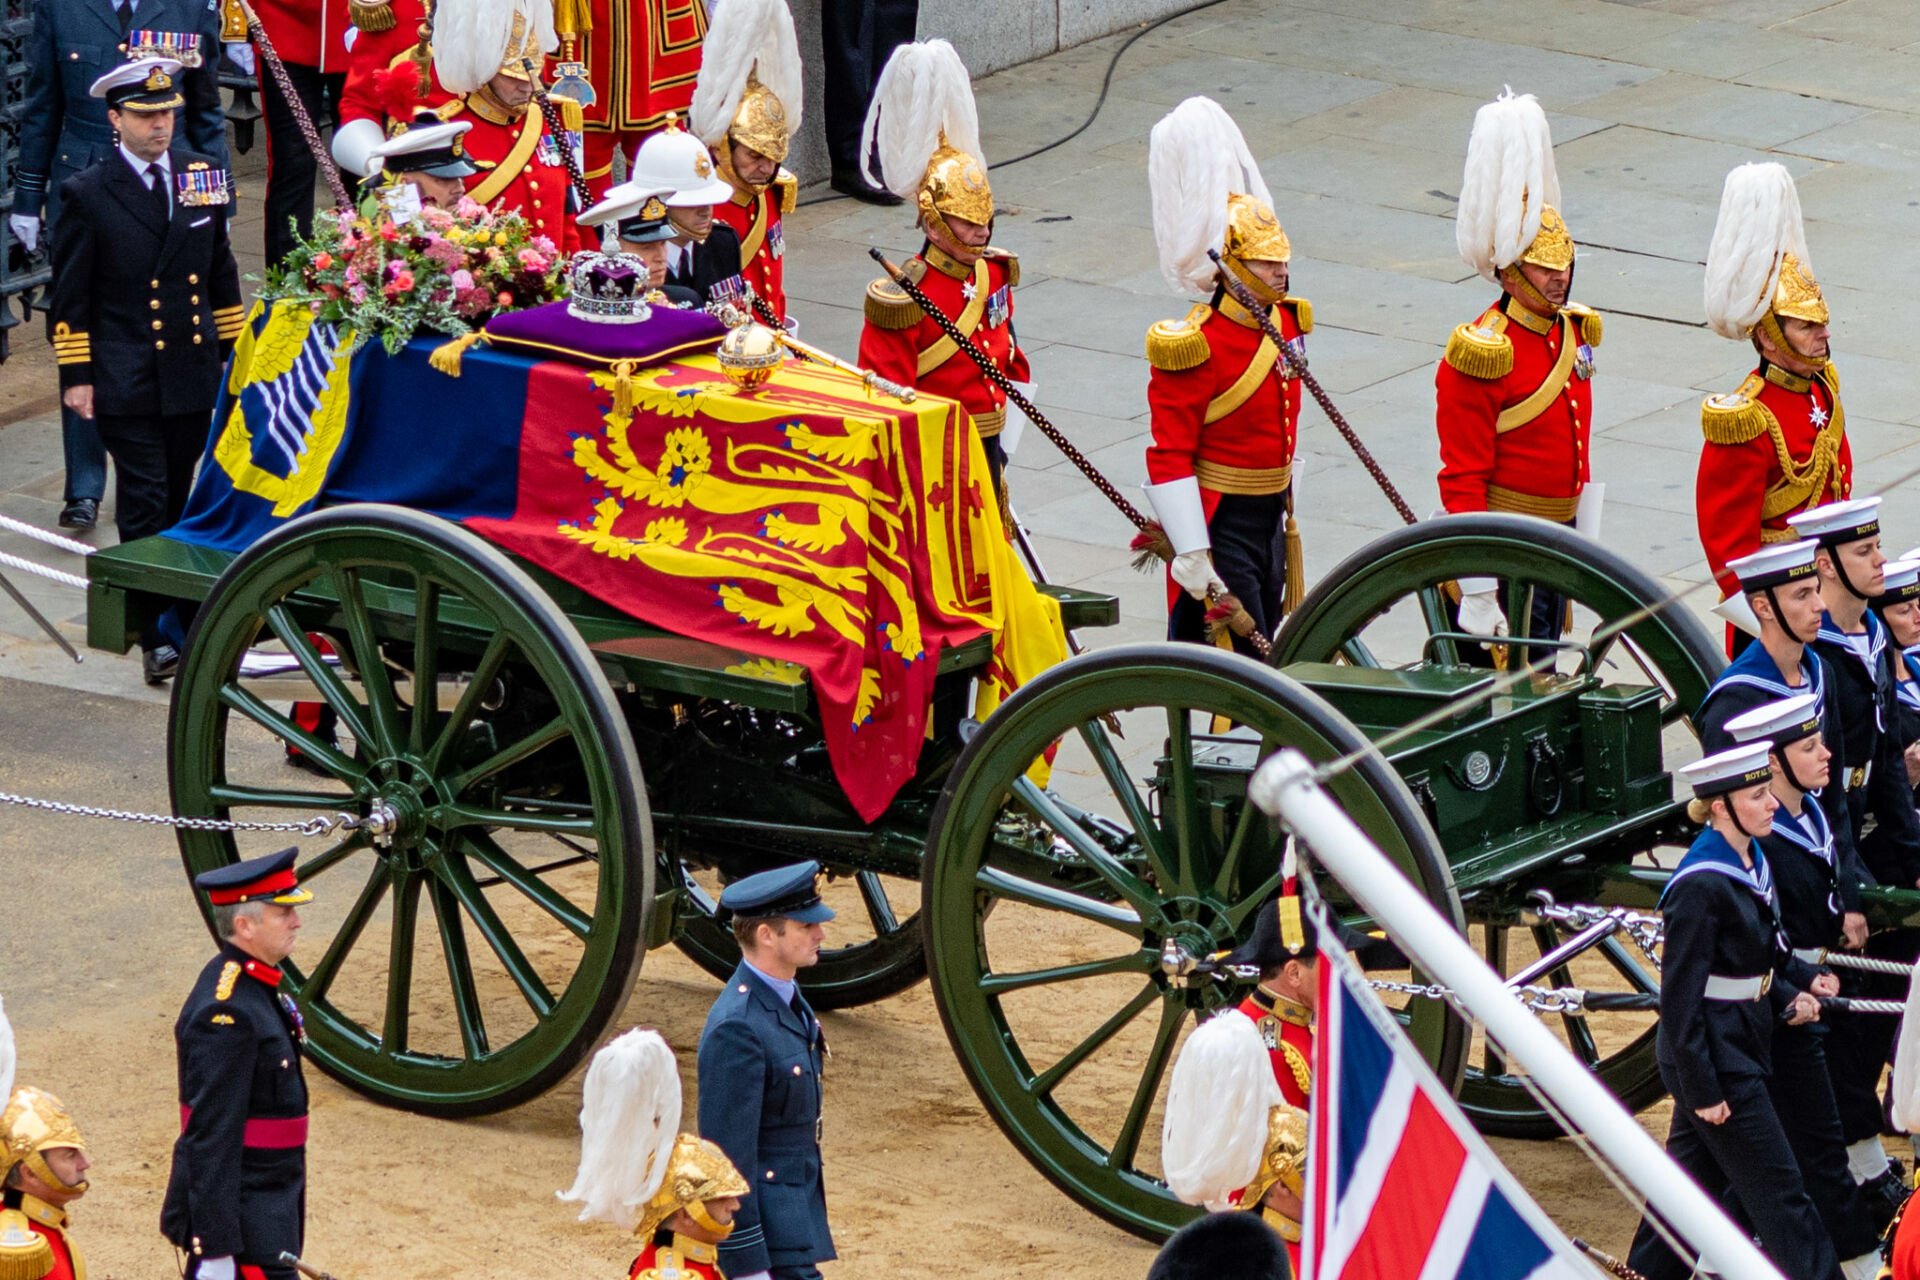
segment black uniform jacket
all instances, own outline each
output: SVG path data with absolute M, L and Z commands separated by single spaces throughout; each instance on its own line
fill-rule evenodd
M 1711 827 L 1700 834 L 1672 877 L 1661 899 L 1665 928 L 1656 1059 L 1679 1083 L 1679 1103 L 1690 1109 L 1708 1108 L 1725 1100 L 1722 1077 L 1769 1075 L 1773 1022 L 1793 997 L 1819 973 L 1815 967 L 1792 957 L 1781 935 L 1771 875 L 1764 854 L 1752 848 L 1753 870 L 1745 870 L 1738 853 Z M 1705 994 L 1708 977 L 1749 978 L 1773 973 L 1771 992 L 1757 1000 L 1708 999 Z
M 729 225 L 716 221 L 706 240 L 693 245 L 691 253 L 681 258 L 678 273 L 670 269 L 667 284 L 691 288 L 703 304 L 714 300 L 716 285 L 722 286 L 720 294 L 737 293 L 743 288 L 740 243 L 737 232 Z
M 720 1247 L 721 1270 L 736 1277 L 779 1267 L 796 1267 L 836 1257 L 827 1219 L 819 1142 L 825 1039 L 802 997 L 799 1010 L 787 1004 L 743 960 L 708 1014 L 698 1049 L 699 1132 L 724 1150 L 752 1188 L 735 1214 L 735 1230 Z
M 34 0 L 25 48 L 27 68 L 26 99 L 19 117 L 19 154 L 15 212 L 38 215 L 43 195 L 58 191 L 67 179 L 117 152 L 105 102 L 89 96 L 90 87 L 102 74 L 125 61 L 119 19 L 112 0 Z M 176 138 L 226 168 L 229 162 L 225 119 L 216 79 L 221 20 L 215 0 L 138 0 L 130 29 L 200 37 L 201 67 L 185 69 L 176 82 L 187 103 L 177 117 Z
M 1869 654 L 1864 660 L 1827 614 L 1811 647 L 1820 656 L 1829 677 L 1827 743 L 1834 753 L 1832 782 L 1824 790 L 1822 803 L 1835 827 L 1858 837 L 1864 817 L 1870 813 L 1878 820 L 1870 839 L 1858 841 L 1862 862 L 1879 883 L 1910 887 L 1920 880 L 1920 821 L 1906 777 L 1892 662 L 1899 657 L 1881 620 L 1869 609 L 1864 618 Z M 1865 769 L 1864 784 L 1853 785 Z
M 301 1047 L 293 1018 L 276 991 L 278 972 L 228 945 L 203 969 L 175 1025 L 182 1132 L 174 1147 L 161 1221 L 162 1233 L 178 1247 L 203 1257 L 235 1256 L 244 1262 L 277 1265 L 280 1251 L 300 1253 L 303 1239 L 307 1094 L 301 1067 Z
M 1789 945 L 1794 949 L 1837 948 L 1843 944 L 1842 923 L 1843 910 L 1838 891 L 1838 858 L 1831 824 L 1811 793 L 1803 799 L 1803 814 L 1798 819 L 1783 806 L 1774 814 L 1771 832 L 1759 842 L 1773 878 L 1782 930 Z
M 109 157 L 69 180 L 62 193 L 65 205 L 54 235 L 54 279 L 50 317 L 62 388 L 92 383 L 96 414 L 169 416 L 212 411 L 227 356 L 244 322 L 238 272 L 227 235 L 230 206 L 181 204 L 178 185 L 192 173 L 216 167 L 210 157 L 176 148 L 170 158 L 175 188 L 169 197 L 169 216 L 163 221 L 145 182 L 116 147 Z

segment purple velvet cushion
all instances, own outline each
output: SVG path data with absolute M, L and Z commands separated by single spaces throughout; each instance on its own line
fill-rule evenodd
M 568 314 L 566 302 L 562 301 L 493 316 L 483 327 L 489 346 L 542 359 L 559 359 L 591 366 L 605 366 L 619 360 L 634 360 L 644 366 L 715 349 L 727 331 L 719 321 L 701 311 L 680 310 L 667 306 L 654 306 L 648 319 L 637 323 L 618 324 L 590 322 Z

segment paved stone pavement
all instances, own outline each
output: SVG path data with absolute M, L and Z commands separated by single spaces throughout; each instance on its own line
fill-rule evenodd
M 1320 0 L 1227 0 L 1150 31 L 1124 54 L 1099 117 L 1071 142 L 992 174 L 1002 211 L 996 239 L 1023 259 L 1016 325 L 1037 371 L 1039 404 L 1125 489 L 1141 482 L 1147 429 L 1142 333 L 1154 320 L 1186 311 L 1158 274 L 1144 171 L 1149 127 L 1184 96 L 1209 93 L 1234 113 L 1261 161 L 1294 244 L 1293 287 L 1315 302 L 1314 369 L 1419 512 L 1437 506 L 1431 372 L 1448 332 L 1489 300 L 1490 289 L 1458 261 L 1450 224 L 1472 112 L 1505 84 L 1538 94 L 1551 112 L 1568 219 L 1582 246 L 1575 295 L 1607 316 L 1596 384 L 1595 478 L 1609 485 L 1605 541 L 1675 589 L 1705 579 L 1692 513 L 1700 396 L 1736 386 L 1752 352 L 1711 334 L 1700 317 L 1701 268 L 1725 171 L 1746 160 L 1779 159 L 1798 177 L 1814 264 L 1829 296 L 1860 493 L 1873 493 L 1920 470 L 1920 375 L 1908 345 L 1919 315 L 1920 260 L 1906 248 L 1920 224 L 1920 8 L 1905 0 Z M 1012 471 L 1013 497 L 1055 579 L 1119 592 L 1126 620 L 1095 643 L 1160 635 L 1164 608 L 1157 583 L 1125 568 L 1128 528 L 1045 439 L 1030 430 Z M 918 245 L 907 213 L 830 199 L 802 207 L 789 221 L 788 287 L 805 337 L 850 356 L 856 345 L 871 244 L 902 255 Z M 1004 160 L 1055 140 L 1085 119 L 1124 33 L 991 76 L 976 86 L 988 158 Z M 1396 524 L 1396 517 L 1316 407 L 1304 411 L 1297 494 L 1310 577 Z M 59 498 L 57 421 L 45 414 L 0 431 L 0 512 L 52 525 Z M 147 697 L 128 662 L 96 654 L 76 670 L 0 600 L 0 673 Z M 79 637 L 81 602 L 64 587 L 32 590 Z M 1890 546 L 1920 542 L 1920 521 L 1895 502 L 1886 516 Z M 0 548 L 35 555 L 34 547 L 0 533 Z M 238 233 L 244 246 L 257 243 L 257 214 Z

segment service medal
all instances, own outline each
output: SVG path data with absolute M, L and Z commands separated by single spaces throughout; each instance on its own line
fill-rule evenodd
M 988 301 L 986 315 L 986 323 L 989 328 L 998 328 L 1005 324 L 1010 316 L 1010 288 L 1004 285 L 991 294 Z
M 1590 379 L 1593 374 L 1595 366 L 1593 350 L 1589 344 L 1582 343 L 1577 347 L 1574 372 L 1576 377 L 1584 381 Z
M 784 251 L 783 225 L 776 221 L 769 230 L 766 239 L 767 248 L 771 259 L 777 261 L 783 257 Z
M 201 34 L 147 30 L 129 30 L 121 47 L 130 60 L 165 57 L 177 60 L 186 68 L 197 68 L 203 64 L 202 39 Z

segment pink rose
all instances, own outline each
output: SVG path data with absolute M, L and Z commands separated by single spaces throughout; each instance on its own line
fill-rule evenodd
M 324 271 L 330 267 L 333 263 L 333 258 L 329 253 L 321 252 L 313 259 L 313 266 L 318 270 Z
M 461 268 L 453 272 L 451 276 L 451 283 L 456 290 L 465 291 L 473 288 L 474 284 L 473 277 L 468 270 Z
M 363 284 L 356 282 L 349 288 L 349 298 L 356 304 L 364 304 L 368 297 L 368 291 Z
M 391 221 L 381 223 L 379 230 L 380 238 L 388 242 L 397 242 L 400 238 L 398 230 Z
M 455 214 L 459 219 L 472 220 L 483 218 L 485 214 L 485 208 L 468 196 L 462 195 L 456 205 Z
M 532 239 L 531 244 L 533 248 L 543 254 L 551 256 L 555 253 L 556 247 L 554 243 L 550 238 L 539 234 Z
M 549 265 L 549 259 L 533 248 L 526 248 L 519 251 L 517 258 L 522 267 L 537 273 L 546 271 Z
M 513 299 L 511 293 L 504 290 L 498 293 L 496 301 L 499 306 L 504 307 L 512 305 Z

